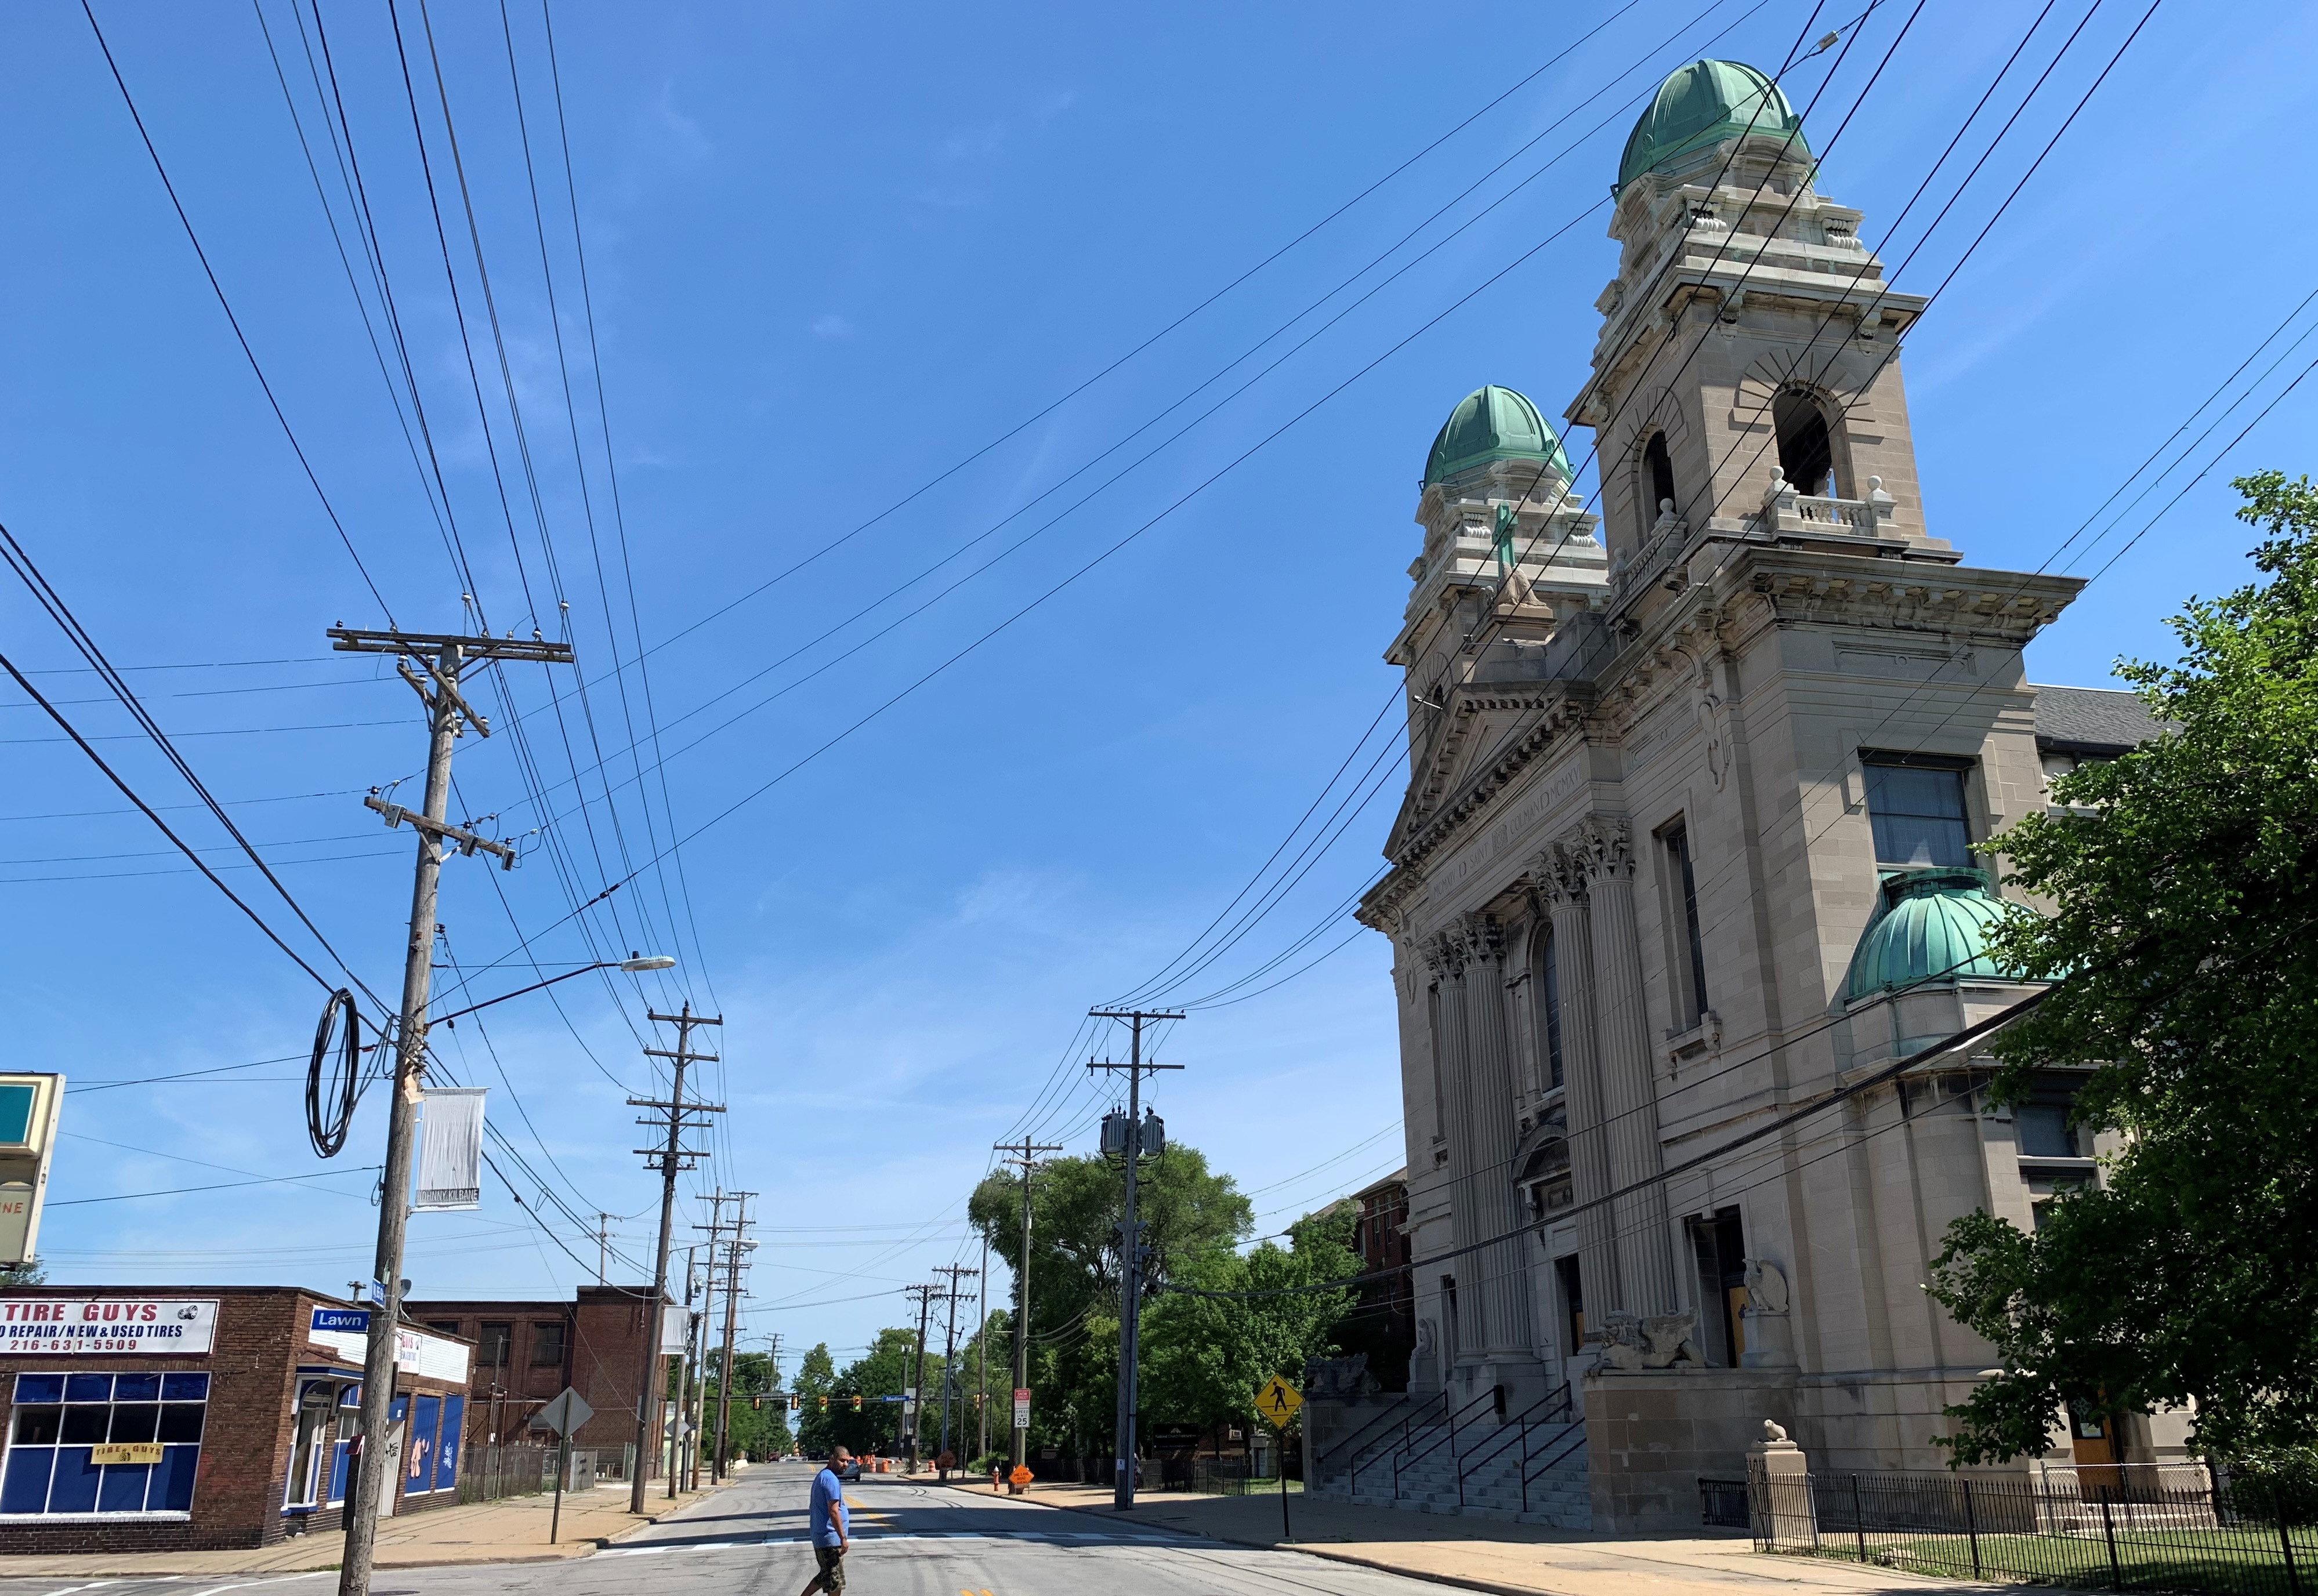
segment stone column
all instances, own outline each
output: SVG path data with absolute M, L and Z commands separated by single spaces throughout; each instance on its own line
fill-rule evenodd
M 1583 860 L 1571 847 L 1558 846 L 1537 857 L 1532 872 L 1545 900 L 1552 928 L 1560 1009 L 1565 1101 L 1574 1201 L 1581 1205 L 1605 1196 L 1612 1189 L 1597 1047 L 1589 901 Z M 1601 1312 L 1621 1301 L 1611 1216 L 1606 1207 L 1582 1209 L 1577 1217 L 1580 1279 L 1589 1323 L 1599 1327 Z
M 1455 1340 L 1440 1349 L 1443 1376 L 1477 1344 L 1478 1301 L 1464 1283 L 1480 1272 L 1467 1261 L 1474 1256 L 1460 1251 L 1486 1233 L 1478 1229 L 1470 1189 L 1476 1163 L 1468 1045 L 1468 946 L 1460 929 L 1438 935 L 1427 951 L 1440 1000 L 1433 1038 L 1434 1065 L 1441 1077 L 1441 1101 L 1447 1119 L 1442 1130 L 1449 1154 L 1451 1243 L 1461 1251 L 1449 1272 L 1460 1281 Z M 1443 1338 L 1450 1329 L 1444 1306 Z
M 1469 1296 L 1460 1287 L 1460 1304 L 1471 1300 L 1476 1342 L 1492 1360 L 1532 1356 L 1527 1273 L 1519 1231 L 1523 1222 L 1515 1189 L 1517 1080 L 1507 1009 L 1503 929 L 1490 916 L 1474 915 L 1465 927 L 1468 955 L 1465 991 L 1468 1028 L 1469 1095 L 1473 1149 L 1470 1189 L 1463 1194 L 1471 1206 L 1474 1241 L 1499 1238 L 1468 1257 L 1459 1278 L 1470 1278 L 1477 1289 Z
M 1631 829 L 1624 817 L 1596 815 L 1579 831 L 1592 909 L 1597 1034 L 1611 1179 L 1614 1188 L 1658 1173 L 1663 1170 L 1654 1077 L 1641 975 L 1635 892 L 1636 858 Z M 1672 1314 L 1678 1307 L 1664 1185 L 1657 1184 L 1617 1202 L 1612 1208 L 1622 1291 L 1620 1300 L 1604 1305 L 1640 1315 Z

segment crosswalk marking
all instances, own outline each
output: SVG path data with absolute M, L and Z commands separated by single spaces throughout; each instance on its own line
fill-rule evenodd
M 944 1530 L 937 1531 L 884 1531 L 854 1537 L 857 1547 L 907 1542 L 984 1540 L 1047 1544 L 1190 1544 L 1190 1537 L 1146 1533 L 1114 1535 L 1091 1531 L 1028 1531 Z M 633 1546 L 606 1548 L 600 1556 L 661 1555 L 673 1552 L 704 1552 L 777 1546 L 811 1545 L 811 1537 L 800 1532 L 712 1542 Z

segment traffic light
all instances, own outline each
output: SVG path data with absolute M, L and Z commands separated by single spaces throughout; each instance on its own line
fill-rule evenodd
M 818 1397 L 819 1411 L 824 1414 L 828 1410 L 829 1401 L 828 1395 L 824 1394 Z
M 751 1398 L 752 1410 L 761 1412 L 764 1405 L 764 1399 L 762 1395 L 758 1395 Z
M 800 1396 L 795 1394 L 791 1394 L 787 1399 L 787 1405 L 790 1412 L 796 1412 L 800 1407 Z
M 858 1394 L 851 1398 L 852 1410 L 858 1413 L 863 1411 L 863 1396 Z

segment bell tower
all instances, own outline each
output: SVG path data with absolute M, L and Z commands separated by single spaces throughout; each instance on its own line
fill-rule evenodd
M 1862 213 L 1822 196 L 1798 118 L 1774 81 L 1742 63 L 1701 59 L 1671 74 L 1635 127 L 1623 154 L 1609 233 L 1622 247 L 1618 273 L 1595 302 L 1603 317 L 1588 381 L 1565 415 L 1597 433 L 1603 521 L 1615 596 L 1623 596 L 1704 533 L 1808 539 L 1830 551 L 1954 560 L 1923 525 L 1898 344 L 1926 300 L 1888 288 L 1882 264 L 1857 236 Z

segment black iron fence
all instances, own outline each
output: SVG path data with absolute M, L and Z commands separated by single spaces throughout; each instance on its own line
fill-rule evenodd
M 1256 1480 L 1252 1461 L 1245 1457 L 1195 1457 L 1187 1460 L 1186 1489 L 1195 1493 L 1230 1495 L 1246 1494 Z
M 1814 1474 L 1792 1479 L 1756 1478 L 1747 1485 L 1748 1515 L 1758 1548 L 1856 1560 L 1927 1574 L 2053 1584 L 2080 1589 L 2179 1593 L 2182 1596 L 2318 1596 L 2318 1506 L 2308 1491 L 2274 1477 L 2190 1466 L 2124 1467 L 2001 1477 L 1890 1473 Z M 1702 1480 L 1703 1508 L 1712 1522 L 1717 1497 Z
M 1698 1481 L 1701 1495 L 1701 1521 L 1703 1526 L 1714 1528 L 1749 1529 L 1753 1523 L 1746 1480 L 1702 1478 Z

